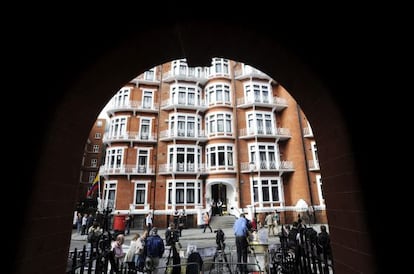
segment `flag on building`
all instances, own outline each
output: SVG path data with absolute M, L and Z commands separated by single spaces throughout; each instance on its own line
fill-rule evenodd
M 86 196 L 89 197 L 93 195 L 95 191 L 99 188 L 100 182 L 100 177 L 99 173 L 98 173 L 92 183 L 87 192 Z

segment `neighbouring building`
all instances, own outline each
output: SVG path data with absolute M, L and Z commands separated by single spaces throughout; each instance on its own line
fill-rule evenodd
M 134 214 L 134 226 L 141 229 L 147 212 L 153 213 L 155 226 L 165 227 L 174 210 L 186 210 L 188 227 L 194 227 L 201 224 L 201 216 L 203 212 L 212 210 L 212 205 L 220 199 L 223 203 L 223 213 L 237 215 L 244 211 L 250 219 L 254 214 L 263 219 L 267 212 L 279 211 L 282 223 L 292 223 L 300 213 L 305 218 L 310 211 L 317 218 L 311 221 L 321 223 L 327 222 L 321 186 L 322 182 L 317 155 L 317 150 L 311 127 L 304 114 L 290 94 L 273 79 L 249 65 L 221 58 L 213 58 L 210 67 L 188 67 L 185 59 L 177 60 L 155 67 L 134 78 L 117 92 L 108 105 L 108 127 L 102 139 L 106 147 L 105 159 L 99 171 L 102 178 L 101 208 L 111 208 L 113 214 Z
M 90 188 L 91 184 L 97 175 L 102 164 L 104 159 L 105 148 L 103 142 L 103 137 L 105 133 L 106 119 L 102 118 L 98 118 L 95 122 L 90 132 L 87 140 L 85 144 L 83 156 L 80 171 L 78 196 L 77 201 L 80 202 L 84 201 L 87 197 L 88 189 Z M 95 196 L 99 195 L 98 191 L 92 194 Z

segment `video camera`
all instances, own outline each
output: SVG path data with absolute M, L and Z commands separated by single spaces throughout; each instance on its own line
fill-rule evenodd
M 225 247 L 225 242 L 224 244 L 225 239 L 225 235 L 222 229 L 218 229 L 214 231 L 216 234 L 216 243 L 218 247 L 218 249 L 224 249 Z
M 167 246 L 172 246 L 176 243 L 179 242 L 179 231 L 176 229 L 171 229 L 166 231 L 166 240 Z

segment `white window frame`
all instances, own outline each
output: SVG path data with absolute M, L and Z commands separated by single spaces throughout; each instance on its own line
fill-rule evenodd
M 126 107 L 130 105 L 130 101 L 131 87 L 123 87 L 114 95 L 112 99 L 113 101 L 113 106 L 116 107 L 121 108 Z
M 269 111 L 249 111 L 247 112 L 246 113 L 246 124 L 247 132 L 251 134 L 269 135 L 273 135 L 275 134 L 276 122 L 273 112 Z M 271 119 L 266 119 L 269 118 Z M 269 123 L 267 122 L 270 121 Z
M 100 132 L 96 132 L 95 135 L 95 139 L 101 139 L 102 134 Z
M 251 199 L 252 203 L 257 204 L 263 205 L 264 204 L 269 204 L 278 203 L 282 202 L 283 193 L 282 192 L 281 182 L 282 182 L 280 177 L 269 177 L 257 176 L 253 175 L 250 177 L 251 187 Z M 264 188 L 268 188 L 269 197 L 269 201 L 264 201 L 263 198 Z M 272 188 L 276 186 L 277 187 L 278 199 L 279 200 L 274 200 L 272 189 Z M 267 186 L 262 183 L 266 181 L 270 183 Z M 256 201 L 255 198 L 256 194 L 258 196 Z M 277 181 L 273 184 L 272 181 Z M 255 188 L 257 188 L 257 192 L 256 193 Z
M 212 58 L 212 64 L 209 71 L 209 77 L 221 76 L 225 76 L 229 77 L 230 73 L 230 63 L 228 59 L 220 58 Z
M 170 86 L 170 102 L 175 105 L 192 106 L 197 106 L 201 105 L 201 100 L 202 90 L 198 85 L 192 84 L 175 83 Z M 191 99 L 190 94 L 194 94 L 193 99 Z M 183 96 L 180 95 L 183 94 Z
M 229 84 L 225 82 L 215 82 L 210 84 L 205 87 L 205 101 L 206 101 L 208 105 L 232 105 L 232 90 L 230 84 Z M 220 90 L 222 93 L 220 97 L 218 93 Z
M 138 205 L 142 205 L 144 206 L 148 204 L 149 187 L 150 181 L 136 180 L 138 181 L 133 181 L 134 185 L 134 191 L 133 204 Z M 144 198 L 143 203 L 137 203 L 137 191 L 139 190 L 143 190 L 144 192 Z
M 169 131 L 172 136 L 189 137 L 197 137 L 201 131 L 201 127 L 202 119 L 200 115 L 185 113 L 171 113 L 169 116 Z M 193 121 L 194 125 L 192 129 L 190 125 Z
M 114 137 L 118 137 L 125 136 L 128 123 L 128 117 L 126 116 L 116 116 L 110 119 L 110 121 L 109 134 L 108 135 L 113 138 Z
M 93 146 L 93 152 L 95 153 L 99 153 L 100 147 L 99 145 L 95 144 Z
M 315 178 L 318 190 L 318 194 L 319 202 L 320 206 L 324 206 L 325 205 L 325 201 L 323 196 L 322 185 L 323 184 L 321 175 L 319 174 L 315 176 Z
M 154 107 L 154 90 L 150 89 L 142 89 L 142 95 L 141 108 L 146 109 L 153 109 Z M 151 98 L 147 101 L 149 101 L 149 103 L 147 106 L 146 99 L 147 98 Z
M 212 112 L 205 116 L 205 128 L 207 133 L 209 137 L 220 136 L 226 135 L 227 136 L 233 136 L 233 113 L 229 111 L 227 112 Z M 219 131 L 219 121 L 223 120 L 223 131 Z M 219 116 L 223 115 L 223 118 L 219 117 Z
M 272 101 L 273 94 L 272 93 L 272 89 L 270 85 L 271 84 L 255 81 L 250 81 L 244 84 L 244 92 L 245 98 L 247 102 L 266 103 L 271 103 Z M 267 92 L 267 96 L 263 93 Z
M 137 153 L 136 166 L 138 173 L 148 173 L 149 169 L 151 152 L 152 148 L 148 147 L 137 147 Z M 144 166 L 144 168 L 140 162 L 140 157 L 146 158 L 146 161 Z M 141 171 L 144 169 L 144 172 Z
M 260 169 L 271 170 L 277 169 L 280 165 L 280 155 L 279 148 L 277 143 L 264 142 L 257 142 L 248 144 L 249 162 L 255 163 L 256 167 Z M 271 158 L 272 152 L 274 153 L 274 157 L 273 162 Z M 273 146 L 274 150 L 268 148 Z M 260 148 L 264 146 L 264 149 Z M 263 153 L 260 152 L 265 152 Z
M 156 67 L 150 69 L 149 70 L 144 72 L 144 78 L 146 81 L 150 81 L 154 82 L 156 79 L 156 71 L 157 73 Z
M 103 197 L 102 202 L 104 210 L 105 209 L 108 207 L 111 209 L 115 210 L 116 208 L 117 185 L 117 181 L 115 180 L 109 180 L 104 182 Z M 113 199 L 109 199 L 111 195 L 112 192 L 113 194 Z
M 96 176 L 96 172 L 89 172 L 89 181 L 88 179 L 89 183 L 92 183 Z
M 193 172 L 197 171 L 201 165 L 202 154 L 202 150 L 201 146 L 193 145 L 177 144 L 175 145 L 169 145 L 167 149 L 168 153 L 167 165 L 171 167 L 173 171 L 177 171 L 182 172 L 186 171 Z M 179 162 L 178 154 L 184 154 L 183 162 Z M 189 158 L 188 155 L 193 155 L 194 161 L 193 163 L 189 162 Z M 181 151 L 183 148 L 183 153 L 179 152 L 179 148 Z M 191 148 L 193 151 L 191 152 Z
M 107 148 L 106 152 L 105 167 L 109 169 L 118 169 L 123 168 L 124 164 L 123 165 L 124 159 L 124 157 L 125 149 L 121 147 L 114 147 L 112 148 Z
M 149 137 L 152 137 L 151 131 L 152 133 L 152 128 L 153 118 L 147 117 L 140 117 L 139 132 L 139 136 L 141 140 L 147 140 L 151 138 Z M 146 126 L 148 126 L 148 132 L 146 132 L 142 129 Z
M 169 206 L 175 205 L 194 206 L 201 205 L 202 203 L 203 192 L 202 185 L 202 180 L 184 179 L 186 180 L 167 180 L 166 183 L 167 187 L 166 192 L 166 204 Z M 177 202 L 177 192 L 178 188 L 183 190 L 183 202 Z M 188 198 L 189 190 L 194 190 L 194 202 L 188 202 L 189 196 Z M 192 184 L 195 186 L 191 187 L 191 185 Z
M 91 159 L 90 164 L 91 167 L 97 167 L 98 161 L 96 158 L 92 158 L 94 159 Z
M 234 161 L 235 153 L 235 148 L 233 143 L 217 143 L 213 144 L 207 145 L 205 149 L 206 153 L 205 163 L 207 168 L 211 171 L 216 170 L 234 170 L 235 168 L 235 159 Z M 224 165 L 220 165 L 220 154 L 223 153 L 224 159 Z M 212 165 L 212 159 L 211 155 L 213 154 L 215 155 L 214 160 L 216 165 Z M 223 150 L 219 149 L 220 147 L 224 147 L 224 149 Z

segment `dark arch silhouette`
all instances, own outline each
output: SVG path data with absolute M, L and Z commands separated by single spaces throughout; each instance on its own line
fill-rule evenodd
M 372 183 L 365 179 L 368 171 L 364 171 L 367 157 L 362 148 L 369 143 L 356 128 L 363 122 L 356 122 L 364 113 L 360 101 L 346 100 L 345 92 L 349 92 L 348 76 L 353 66 L 352 60 L 360 58 L 356 53 L 346 53 L 340 49 L 344 46 L 340 34 L 330 34 L 329 40 L 324 30 L 312 29 L 312 24 L 296 28 L 277 28 L 272 24 L 225 24 L 192 21 L 174 24 L 166 20 L 152 25 L 148 23 L 130 25 L 88 24 L 78 26 L 56 33 L 49 29 L 41 29 L 24 50 L 31 56 L 26 61 L 25 74 L 19 76 L 23 79 L 28 74 L 29 84 L 22 91 L 25 99 L 24 110 L 30 116 L 35 116 L 36 131 L 26 140 L 23 151 L 25 172 L 19 180 L 22 185 L 13 185 L 10 190 L 19 194 L 17 211 L 22 217 L 13 225 L 19 227 L 12 250 L 12 268 L 18 273 L 64 273 L 71 231 L 71 224 L 83 147 L 88 133 L 100 110 L 119 87 L 139 73 L 153 66 L 176 58 L 187 57 L 190 65 L 208 62 L 214 55 L 247 63 L 265 72 L 282 84 L 300 104 L 312 124 L 318 145 L 318 152 L 323 173 L 326 200 L 337 273 L 361 272 L 376 273 L 380 251 L 372 252 L 378 244 L 377 229 L 373 230 L 375 213 L 371 202 L 374 197 L 368 190 Z M 38 106 L 33 103 L 40 98 L 44 102 Z M 359 73 L 358 68 L 354 67 L 354 73 Z

